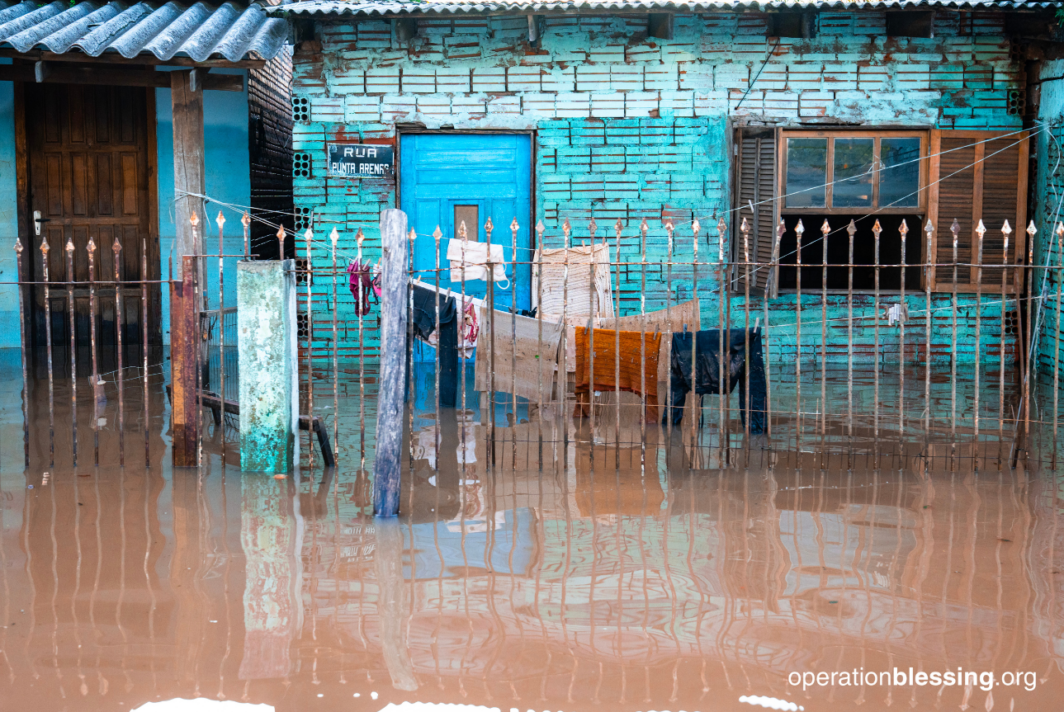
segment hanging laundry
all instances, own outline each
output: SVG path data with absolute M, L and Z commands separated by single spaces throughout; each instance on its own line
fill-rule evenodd
M 458 340 L 458 351 L 461 358 L 465 360 L 472 359 L 475 354 L 480 331 L 479 316 L 480 309 L 471 301 L 467 301 L 463 310 L 463 319 Z
M 457 394 L 458 358 L 457 346 L 459 329 L 455 299 L 417 285 L 413 285 L 413 305 L 412 326 L 415 337 L 430 343 L 430 337 L 439 350 L 439 371 L 437 378 L 440 394 L 440 406 L 450 408 L 455 407 Z M 435 334 L 437 321 L 437 303 L 439 310 L 439 334 Z
M 673 334 L 670 373 L 670 385 L 673 408 L 672 417 L 674 426 L 680 422 L 687 394 L 693 388 L 696 394 L 729 394 L 738 384 L 740 413 L 743 424 L 747 423 L 747 406 L 746 375 L 749 370 L 749 425 L 751 434 L 760 434 L 766 431 L 767 394 L 761 330 L 732 329 L 724 332 L 723 341 L 719 330 L 698 331 L 693 340 L 691 332 Z M 724 362 L 725 384 L 720 384 L 722 346 L 725 351 Z M 694 377 L 692 379 L 692 344 L 696 345 Z M 746 351 L 747 334 L 749 338 L 749 358 Z
M 659 331 L 668 335 L 674 333 L 687 331 L 694 332 L 701 329 L 699 307 L 696 298 L 683 303 L 672 305 L 668 308 L 649 312 L 643 315 L 633 315 L 616 318 L 601 318 L 596 321 L 596 327 L 608 329 L 619 329 L 623 331 L 650 332 Z M 658 364 L 658 384 L 659 392 L 663 398 L 668 389 L 668 374 L 672 344 L 672 338 L 662 338 Z M 663 399 L 659 405 L 667 405 Z
M 637 331 L 593 330 L 593 355 L 591 331 L 584 327 L 576 327 L 575 333 L 576 368 L 575 377 L 575 390 L 577 403 L 574 415 L 583 416 L 589 413 L 592 391 L 611 391 L 619 390 L 646 395 L 647 420 L 656 421 L 658 414 L 658 361 L 661 339 L 661 333 L 643 334 Z
M 604 244 L 574 247 L 567 250 L 563 248 L 537 250 L 533 258 L 533 273 L 532 294 L 541 299 L 537 307 L 545 314 L 570 318 L 594 316 L 599 317 L 612 317 L 615 313 L 612 291 L 609 245 Z M 566 280 L 566 262 L 568 262 L 568 280 Z
M 489 246 L 494 282 L 506 282 L 505 286 L 500 284 L 500 289 L 508 289 L 509 281 L 505 273 L 505 262 L 502 244 L 491 244 L 455 239 L 448 241 L 446 257 L 450 262 L 450 279 L 452 283 L 460 283 L 464 277 L 465 281 L 486 280 L 488 276 Z
M 364 316 L 370 313 L 371 309 L 370 303 L 373 295 L 380 296 L 380 289 L 379 284 L 375 284 L 372 272 L 372 265 L 367 261 L 353 260 L 346 270 L 349 276 L 349 288 L 355 300 L 355 310 L 356 316 Z
M 535 403 L 552 400 L 556 359 L 562 328 L 560 322 L 529 318 L 494 309 L 491 315 L 494 319 L 494 339 L 495 391 L 514 394 Z M 487 392 L 490 388 L 491 338 L 480 338 L 476 349 L 475 386 L 478 391 Z M 487 335 L 490 324 L 481 324 L 481 336 Z M 542 339 L 539 331 L 542 324 Z

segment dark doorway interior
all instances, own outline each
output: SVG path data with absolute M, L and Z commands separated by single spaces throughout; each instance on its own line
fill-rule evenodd
M 30 333 L 35 352 L 34 363 L 43 365 L 46 341 L 50 335 L 56 372 L 69 371 L 70 319 L 67 281 L 86 282 L 89 278 L 89 240 L 95 243 L 95 279 L 106 283 L 96 287 L 96 335 L 100 372 L 114 369 L 120 328 L 126 365 L 139 364 L 144 324 L 141 285 L 129 282 L 158 279 L 158 243 L 151 224 L 152 214 L 149 167 L 149 99 L 145 88 L 46 84 L 25 85 L 25 115 L 30 222 L 40 212 L 40 229 L 34 231 L 29 259 L 30 279 L 44 281 L 44 256 L 40 249 L 43 239 L 48 239 L 48 282 L 60 283 L 50 287 L 46 305 L 44 285 L 33 288 L 30 304 Z M 73 288 L 74 330 L 79 376 L 91 373 L 90 324 L 90 289 L 80 283 Z M 159 286 L 148 286 L 148 346 L 158 346 L 161 334 L 155 317 Z M 68 272 L 67 241 L 73 241 L 73 273 Z M 117 253 L 118 285 L 116 290 L 116 238 L 122 249 Z M 50 334 L 46 325 L 45 308 L 50 315 Z
M 918 265 L 906 268 L 906 290 L 918 291 L 921 287 L 920 278 L 924 236 L 921 231 L 922 221 L 919 215 L 889 215 L 864 217 L 854 220 L 855 226 L 853 264 L 862 266 L 853 267 L 853 286 L 855 290 L 870 291 L 875 289 L 875 240 L 872 228 L 878 218 L 882 231 L 880 236 L 879 265 L 897 265 L 901 263 L 901 237 L 898 230 L 904 218 L 909 230 L 906 241 L 906 264 Z M 841 265 L 849 264 L 849 235 L 846 229 L 850 222 L 851 217 L 838 215 L 802 215 L 801 220 L 805 229 L 802 241 L 802 290 L 822 290 L 822 267 L 824 260 L 821 226 L 826 218 L 831 229 L 827 241 L 827 288 L 831 290 L 846 290 L 848 286 L 848 268 Z M 796 263 L 796 235 L 794 229 L 798 222 L 798 216 L 783 216 L 788 229 L 780 241 L 780 289 L 793 290 L 797 287 L 797 272 Z M 901 286 L 901 267 L 880 267 L 880 290 L 885 291 L 899 291 Z

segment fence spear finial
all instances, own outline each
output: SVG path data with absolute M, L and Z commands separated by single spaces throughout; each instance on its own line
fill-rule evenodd
M 439 225 L 437 225 L 432 235 L 434 238 L 437 245 L 438 245 L 442 237 L 442 233 L 441 229 Z
M 226 221 L 223 213 L 220 209 L 216 219 L 216 221 L 220 230 L 221 230 L 224 225 Z
M 339 235 L 337 228 L 336 229 L 335 225 L 330 233 L 330 238 L 333 248 L 335 248 L 337 244 Z
M 490 244 L 491 242 L 491 237 L 494 227 L 493 223 L 490 216 L 489 216 L 484 226 L 485 231 L 486 235 L 486 242 Z
M 538 237 L 537 243 L 538 247 L 542 248 L 543 244 L 543 235 L 545 228 L 542 219 L 538 221 L 536 226 L 536 230 Z
M 909 228 L 907 226 L 905 219 L 903 219 L 899 228 L 899 233 L 904 236 L 909 232 Z
M 278 231 L 276 235 L 279 241 L 279 259 L 284 260 L 284 241 L 286 236 L 286 232 L 284 226 L 280 225 Z
M 569 240 L 571 232 L 571 225 L 569 219 L 565 217 L 562 227 L 563 233 L 566 239 L 566 247 L 568 247 Z
M 244 211 L 241 221 L 242 225 L 246 228 L 250 225 L 251 219 L 248 211 Z
M 465 221 L 461 220 L 458 231 L 459 240 L 460 239 L 464 241 L 468 239 L 468 233 Z
M 24 248 L 19 237 L 16 237 L 16 242 L 14 246 L 16 252 L 19 256 L 23 253 Z M 91 243 L 91 236 L 90 238 L 90 245 Z
M 588 227 L 591 241 L 593 244 L 597 230 L 597 224 L 593 216 L 589 221 Z
M 361 227 L 357 230 L 356 237 L 356 244 L 359 249 L 361 249 L 364 239 L 364 233 Z

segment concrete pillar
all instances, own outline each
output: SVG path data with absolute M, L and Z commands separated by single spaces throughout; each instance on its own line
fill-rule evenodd
M 241 471 L 288 473 L 298 464 L 299 420 L 296 315 L 296 288 L 294 260 L 277 261 L 240 261 L 237 270 L 240 401 Z

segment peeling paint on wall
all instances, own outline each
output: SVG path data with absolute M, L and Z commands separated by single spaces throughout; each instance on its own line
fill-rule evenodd
M 817 39 L 768 39 L 764 13 L 675 15 L 673 40 L 646 37 L 646 14 L 543 17 L 540 40 L 529 44 L 526 17 L 419 18 L 417 37 L 399 42 L 388 21 L 343 19 L 318 22 L 318 39 L 301 44 L 295 56 L 293 87 L 296 229 L 312 225 L 322 236 L 335 225 L 341 230 L 340 257 L 353 257 L 355 232 L 362 227 L 371 260 L 379 254 L 378 214 L 396 203 L 395 180 L 326 178 L 326 147 L 330 142 L 393 143 L 404 126 L 445 130 L 535 130 L 535 215 L 545 223 L 545 246 L 561 246 L 560 221 L 571 219 L 575 245 L 585 241 L 591 216 L 612 245 L 614 221 L 623 222 L 622 261 L 639 258 L 639 221 L 649 221 L 647 260 L 664 260 L 668 249 L 663 220 L 671 218 L 677 224 L 671 296 L 662 264 L 647 266 L 647 311 L 688 299 L 693 292 L 691 219 L 703 223 L 698 286 L 705 323 L 716 324 L 716 218 L 730 206 L 730 126 L 740 123 L 894 126 L 966 129 L 1016 129 L 1022 120 L 1009 109 L 1008 92 L 1019 87 L 1021 70 L 1004 35 L 1004 15 L 979 13 L 979 22 L 961 23 L 956 13 L 937 12 L 933 38 L 886 38 L 884 12 L 821 12 Z M 626 266 L 616 290 L 622 315 L 640 311 L 640 269 Z M 340 308 L 340 354 L 355 354 L 357 325 L 350 297 L 345 293 Z M 772 324 L 794 321 L 793 302 L 784 298 L 772 304 Z M 992 329 L 1000 320 L 984 306 L 983 344 L 978 351 L 988 358 Z M 949 326 L 935 319 L 934 344 L 950 342 Z M 376 350 L 375 316 L 366 319 L 368 351 Z M 965 318 L 961 341 L 972 343 L 974 321 Z M 820 318 L 819 293 L 802 302 Z M 318 265 L 331 259 L 323 243 L 313 254 Z M 912 312 L 922 311 L 923 294 L 908 298 Z M 320 299 L 331 298 L 331 285 L 319 280 Z M 959 359 L 974 358 L 975 347 L 957 350 Z M 428 236 L 436 226 L 414 226 L 420 235 Z M 331 351 L 328 333 L 314 343 Z M 846 315 L 833 303 L 829 319 Z M 974 297 L 961 296 L 961 304 L 974 305 Z

